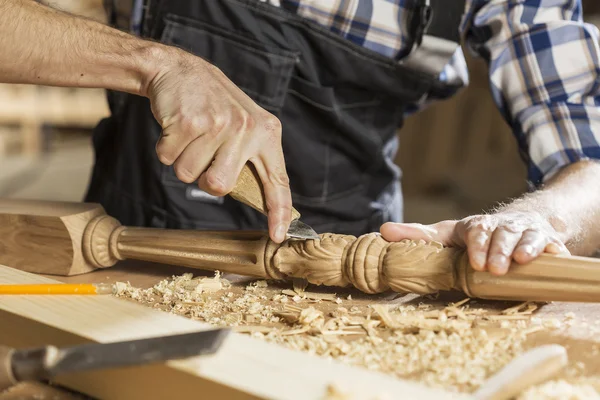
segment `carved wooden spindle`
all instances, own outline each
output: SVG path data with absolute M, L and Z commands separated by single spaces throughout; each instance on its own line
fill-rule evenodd
M 274 267 L 289 276 L 306 278 L 311 283 L 320 285 L 343 286 L 352 285 L 365 293 L 381 293 L 389 289 L 404 293 L 431 294 L 439 291 L 456 289 L 465 292 L 468 296 L 487 299 L 510 300 L 600 302 L 600 260 L 582 257 L 542 255 L 527 265 L 513 265 L 505 276 L 495 276 L 487 272 L 477 272 L 470 267 L 465 250 L 446 248 L 438 243 L 417 242 L 408 240 L 395 243 L 386 242 L 380 235 L 373 233 L 359 237 L 325 234 L 319 242 L 288 242 L 275 252 L 273 261 Z
M 379 293 L 388 290 L 426 294 L 453 289 L 461 290 L 471 297 L 494 299 L 552 301 L 600 301 L 600 260 L 581 257 L 543 255 L 527 265 L 512 265 L 508 273 L 501 277 L 471 269 L 465 251 L 444 247 L 436 243 L 406 241 L 390 243 L 374 233 L 357 237 L 324 233 L 319 241 L 288 241 L 281 245 L 273 244 L 264 232 L 212 232 L 123 227 L 118 221 L 106 215 L 101 206 L 93 204 L 43 202 L 17 200 L 0 200 L 0 263 L 27 271 L 47 274 L 72 275 L 112 266 L 119 260 L 134 259 L 233 273 L 269 279 L 305 278 L 313 284 L 335 286 L 353 286 L 367 293 Z
M 445 248 L 438 243 L 428 244 L 424 242 L 404 241 L 396 243 L 389 243 L 376 233 L 372 233 L 359 237 L 329 234 L 323 234 L 321 241 L 297 242 L 288 242 L 276 251 L 273 261 L 275 268 L 288 276 L 305 278 L 312 284 L 332 286 L 346 286 L 350 284 L 366 293 L 380 293 L 391 289 L 398 292 L 408 292 L 425 294 L 454 288 L 455 279 L 454 264 L 458 251 L 450 248 Z

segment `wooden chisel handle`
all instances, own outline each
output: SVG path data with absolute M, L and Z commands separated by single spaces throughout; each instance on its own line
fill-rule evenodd
M 230 196 L 236 200 L 253 208 L 265 215 L 268 213 L 265 196 L 264 189 L 257 172 L 253 165 L 251 163 L 247 163 L 243 168 L 239 176 L 238 180 L 234 189 L 230 192 Z M 296 209 L 292 208 L 292 220 L 300 219 L 300 214 Z
M 509 363 L 496 374 L 486 381 L 474 394 L 475 400 L 507 400 L 513 398 L 523 391 L 530 387 L 544 382 L 552 378 L 562 370 L 568 364 L 568 356 L 565 348 L 559 345 L 545 345 L 533 349 L 519 356 Z

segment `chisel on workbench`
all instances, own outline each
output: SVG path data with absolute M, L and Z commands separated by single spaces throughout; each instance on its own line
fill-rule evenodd
M 251 163 L 247 163 L 243 168 L 240 174 L 236 185 L 230 194 L 231 197 L 251 207 L 265 215 L 267 215 L 268 210 L 266 204 L 264 189 L 257 172 Z M 287 238 L 306 239 L 319 239 L 318 234 L 309 226 L 299 220 L 301 214 L 294 208 L 292 208 L 292 221 L 287 233 Z
M 224 328 L 170 336 L 111 343 L 95 344 L 86 344 L 72 347 L 62 348 L 51 346 L 20 350 L 0 346 L 0 392 L 21 381 L 30 381 L 45 380 L 55 376 L 74 372 L 149 364 L 163 361 L 186 358 L 194 356 L 213 354 L 218 350 L 229 330 Z

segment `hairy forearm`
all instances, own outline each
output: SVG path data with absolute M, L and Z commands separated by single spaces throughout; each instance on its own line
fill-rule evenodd
M 542 188 L 500 208 L 498 211 L 515 211 L 538 212 L 554 227 L 572 254 L 587 256 L 591 255 L 600 248 L 600 163 L 589 161 L 581 161 L 565 168 L 553 178 Z
M 161 58 L 165 58 L 166 46 L 140 39 L 97 22 L 73 16 L 39 4 L 31 0 L 0 0 L 0 82 L 35 84 L 57 86 L 106 88 L 135 94 L 144 95 L 148 82 L 156 72 Z

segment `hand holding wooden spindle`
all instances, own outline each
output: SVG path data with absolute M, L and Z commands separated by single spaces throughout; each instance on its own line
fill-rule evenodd
M 488 299 L 548 301 L 600 301 L 600 260 L 580 257 L 543 255 L 527 265 L 513 265 L 507 275 L 499 276 L 473 270 L 468 263 L 468 258 L 462 249 L 444 248 L 441 244 L 410 241 L 391 243 L 374 233 L 359 237 L 331 234 L 321 235 L 321 240 L 290 240 L 280 245 L 273 243 L 264 232 L 212 232 L 123 227 L 113 218 L 106 215 L 101 206 L 92 204 L 33 202 L 2 200 L 0 204 L 0 263 L 30 272 L 63 275 L 73 275 L 111 266 L 122 259 L 135 259 L 239 274 L 270 279 L 305 278 L 312 284 L 334 286 L 353 286 L 366 293 L 380 293 L 388 290 L 425 294 L 454 289 L 461 290 L 470 296 Z

